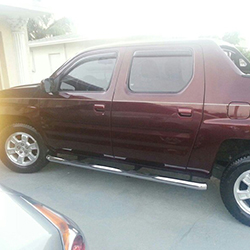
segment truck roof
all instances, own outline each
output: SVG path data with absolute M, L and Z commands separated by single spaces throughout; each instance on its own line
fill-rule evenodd
M 230 44 L 219 40 L 218 41 L 213 39 L 198 39 L 192 40 L 182 39 L 178 39 L 180 40 L 176 40 L 156 41 L 137 41 L 117 43 L 111 43 L 104 45 L 95 46 L 87 48 L 87 49 L 80 53 L 86 53 L 86 51 L 89 51 L 103 49 L 108 49 L 125 47 L 138 46 L 148 46 L 150 45 L 155 46 L 159 45 L 180 44 L 196 44 L 203 45 L 208 44 L 213 45 L 217 45 L 219 46 L 223 44 L 227 45 L 231 45 Z

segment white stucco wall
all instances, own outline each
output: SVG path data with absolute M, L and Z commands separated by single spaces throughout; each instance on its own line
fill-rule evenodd
M 17 64 L 17 60 L 15 51 L 13 38 L 11 30 L 6 20 L 2 19 L 0 19 L 0 31 L 2 35 L 2 41 L 3 51 L 1 51 L 1 57 L 4 56 L 7 67 L 7 75 L 8 79 L 3 78 L 3 83 L 2 81 L 3 88 L 6 88 L 18 85 L 18 77 Z M 3 73 L 4 69 L 2 69 L 2 74 L 5 74 Z M 5 65 L 0 65 L 3 66 Z
M 28 84 L 32 82 L 31 79 L 32 76 L 31 69 L 30 53 L 28 44 L 27 27 L 27 23 L 29 18 L 33 18 L 46 13 L 51 12 L 43 8 L 40 1 L 34 0 L 2 0 L 0 4 L 0 88 L 7 88 L 15 86 L 22 84 Z
M 65 52 L 64 45 L 62 44 L 60 45 L 54 45 L 50 46 L 38 47 L 30 49 L 30 53 L 32 65 L 32 81 L 35 83 L 39 82 L 43 79 L 49 77 L 61 64 L 67 60 Z

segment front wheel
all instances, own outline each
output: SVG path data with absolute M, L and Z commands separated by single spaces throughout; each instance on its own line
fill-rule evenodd
M 228 210 L 234 217 L 245 225 L 250 226 L 250 156 L 245 156 L 247 157 L 242 157 L 232 163 L 224 173 L 221 180 L 221 193 L 222 199 L 225 205 Z
M 10 169 L 16 172 L 23 173 L 29 173 L 36 172 L 43 168 L 47 163 L 46 156 L 47 150 L 39 133 L 32 127 L 28 125 L 24 124 L 13 124 L 2 131 L 0 135 L 0 157 L 3 163 Z

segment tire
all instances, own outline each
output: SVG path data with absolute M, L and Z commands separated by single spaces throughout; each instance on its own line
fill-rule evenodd
M 46 158 L 47 150 L 46 146 L 44 145 L 43 140 L 39 133 L 32 127 L 28 125 L 24 124 L 14 124 L 7 127 L 1 131 L 0 138 L 0 158 L 4 165 L 13 171 L 20 173 L 31 173 L 36 172 L 40 170 L 47 165 L 48 162 Z
M 222 176 L 220 186 L 220 190 L 222 199 L 227 209 L 237 220 L 246 225 L 250 227 L 250 155 L 241 157 L 234 161 L 232 163 L 225 171 Z

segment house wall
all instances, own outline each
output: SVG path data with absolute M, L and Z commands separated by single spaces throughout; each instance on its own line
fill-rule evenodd
M 63 44 L 61 45 L 43 46 L 30 49 L 30 53 L 32 65 L 32 81 L 35 83 L 41 82 L 41 80 L 50 76 L 61 64 L 67 60 L 67 58 L 65 52 L 64 46 Z
M 15 51 L 14 47 L 14 43 L 11 30 L 6 20 L 0 19 L 0 68 L 1 68 L 0 72 L 1 74 L 0 79 L 1 81 L 0 88 L 8 88 L 13 86 L 18 85 L 18 81 L 17 60 Z

